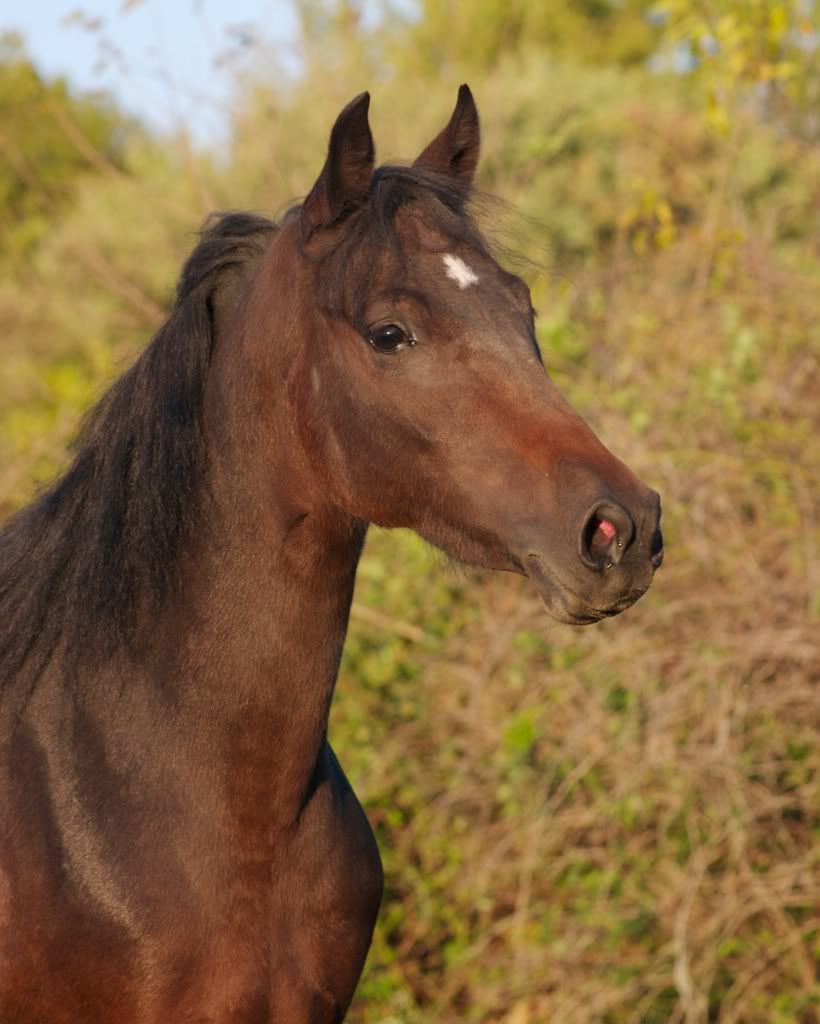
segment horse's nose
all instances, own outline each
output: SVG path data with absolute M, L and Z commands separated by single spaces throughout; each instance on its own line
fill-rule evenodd
M 580 533 L 579 552 L 581 559 L 589 568 L 599 571 L 620 563 L 635 536 L 635 525 L 631 515 L 623 506 L 613 501 L 605 501 L 597 504 L 585 516 Z

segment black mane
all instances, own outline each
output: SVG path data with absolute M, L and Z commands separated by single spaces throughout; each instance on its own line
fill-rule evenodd
M 133 366 L 118 379 L 87 418 L 75 446 L 76 455 L 68 471 L 27 508 L 14 515 L 0 531 L 0 686 L 7 684 L 31 655 L 35 676 L 42 669 L 62 637 L 68 658 L 104 656 L 129 638 L 138 606 L 157 607 L 172 585 L 179 550 L 196 518 L 207 460 L 201 417 L 204 390 L 213 344 L 213 305 L 217 288 L 230 271 L 240 269 L 261 252 L 276 226 L 269 220 L 252 214 L 233 213 L 209 217 L 199 242 L 183 268 L 171 314 Z

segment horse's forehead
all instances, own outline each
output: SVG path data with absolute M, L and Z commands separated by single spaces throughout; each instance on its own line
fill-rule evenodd
M 381 266 L 380 285 L 390 288 L 400 288 L 407 284 L 418 290 L 431 295 L 436 294 L 443 298 L 448 292 L 463 293 L 482 284 L 492 288 L 499 283 L 485 255 L 458 239 L 440 232 L 427 237 L 428 245 L 407 245 L 402 240 L 401 255 L 385 253 L 385 258 Z
M 493 291 L 503 283 L 503 273 L 497 275 L 494 270 L 500 271 L 485 249 L 471 240 L 472 231 L 453 222 L 436 223 L 434 212 L 424 208 L 409 206 L 397 211 L 392 226 L 399 244 L 399 252 L 384 249 L 380 261 L 380 282 L 383 286 L 399 288 L 406 283 L 425 293 L 438 294 L 444 302 L 448 293 L 454 296 L 478 290 Z
M 440 253 L 450 250 L 453 246 L 452 230 L 443 224 L 438 224 L 430 211 L 420 207 L 408 206 L 397 211 L 394 221 L 394 229 L 405 252 L 417 251 L 421 254 Z

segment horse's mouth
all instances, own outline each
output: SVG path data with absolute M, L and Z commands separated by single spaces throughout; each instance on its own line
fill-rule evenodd
M 538 555 L 529 554 L 525 561 L 525 572 L 534 583 L 547 612 L 559 622 L 571 625 L 587 625 L 595 623 L 604 618 L 617 615 L 629 608 L 648 590 L 648 584 L 632 588 L 614 602 L 603 607 L 593 605 L 557 579 Z

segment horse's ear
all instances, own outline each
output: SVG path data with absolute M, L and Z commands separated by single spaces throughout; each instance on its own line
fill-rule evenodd
M 426 147 L 414 163 L 415 166 L 450 175 L 461 179 L 467 183 L 471 183 L 478 163 L 480 147 L 480 129 L 478 111 L 470 89 L 466 84 L 462 84 L 459 89 L 457 102 L 449 122 L 439 135 Z
M 369 93 L 364 92 L 351 101 L 339 114 L 331 132 L 327 158 L 322 171 L 302 207 L 301 220 L 305 241 L 317 229 L 330 226 L 364 202 L 368 194 L 375 154 L 373 140 L 368 121 Z

